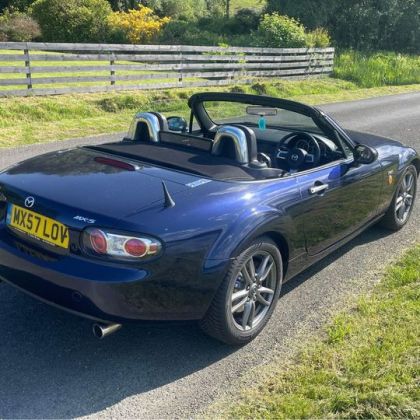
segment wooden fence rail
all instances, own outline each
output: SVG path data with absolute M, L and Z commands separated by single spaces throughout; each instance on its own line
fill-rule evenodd
M 158 45 L 89 44 L 12 42 L 0 42 L 0 97 L 14 96 L 49 95 L 54 94 L 134 90 L 202 86 L 210 86 L 251 83 L 257 78 L 271 77 L 292 79 L 297 78 L 317 77 L 328 74 L 332 71 L 334 58 L 334 48 L 261 48 Z

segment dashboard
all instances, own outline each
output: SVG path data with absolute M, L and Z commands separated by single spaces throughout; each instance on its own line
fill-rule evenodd
M 290 151 L 298 149 L 305 151 L 305 160 L 299 169 L 302 170 L 312 166 L 316 163 L 317 166 L 325 164 L 338 159 L 342 157 L 342 153 L 334 142 L 327 138 L 321 135 L 312 133 L 310 135 L 316 143 L 307 138 L 306 132 L 299 136 L 299 132 L 285 132 L 279 140 L 278 131 L 276 138 L 258 138 L 257 142 L 258 146 L 258 152 L 263 153 L 270 157 L 273 167 L 285 170 L 289 170 L 288 158 Z M 319 160 L 315 159 L 319 147 Z

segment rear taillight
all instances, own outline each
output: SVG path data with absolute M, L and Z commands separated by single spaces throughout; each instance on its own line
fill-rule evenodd
M 106 254 L 107 252 L 107 241 L 105 233 L 98 229 L 93 229 L 93 230 L 89 232 L 89 236 L 90 242 L 91 245 L 93 250 L 99 254 Z
M 93 228 L 87 228 L 83 234 L 83 240 L 84 248 L 90 253 L 101 256 L 106 256 L 125 259 L 138 259 L 150 257 L 158 255 L 162 249 L 162 245 L 157 239 L 144 236 L 134 236 L 111 232 L 103 229 Z

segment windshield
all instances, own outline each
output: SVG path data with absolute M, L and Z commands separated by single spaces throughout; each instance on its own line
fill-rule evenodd
M 312 118 L 296 112 L 279 108 L 254 105 L 240 102 L 218 101 L 205 101 L 203 105 L 210 119 L 217 125 L 231 123 L 243 124 L 249 126 L 253 126 L 261 128 L 281 128 L 313 132 L 322 134 L 322 130 L 317 126 Z

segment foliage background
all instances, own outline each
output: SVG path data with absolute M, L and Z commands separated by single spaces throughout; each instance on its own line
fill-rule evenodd
M 216 45 L 220 43 L 243 46 L 253 45 L 287 47 L 295 45 L 324 46 L 330 43 L 340 49 L 352 49 L 360 51 L 391 51 L 415 54 L 420 54 L 420 0 L 202 0 L 36 0 L 0 0 L 0 13 L 4 13 L 0 21 L 0 36 L 10 40 L 33 39 L 47 41 L 86 42 L 140 42 L 177 44 Z M 131 9 L 138 9 L 139 5 L 152 8 L 158 28 L 150 37 L 140 33 L 136 38 L 123 26 L 116 30 L 116 17 L 110 29 L 108 15 L 112 12 L 126 12 Z M 305 41 L 298 35 L 299 29 L 283 16 L 295 19 L 306 28 Z M 17 26 L 10 22 L 10 11 L 22 12 Z M 137 18 L 132 25 L 137 26 L 151 21 Z M 263 18 L 268 14 L 272 14 L 277 12 L 283 18 Z M 158 20 L 169 16 L 170 23 Z M 42 34 L 34 28 L 39 23 Z M 4 28 L 16 26 L 15 32 Z M 5 17 L 9 8 L 9 18 Z

